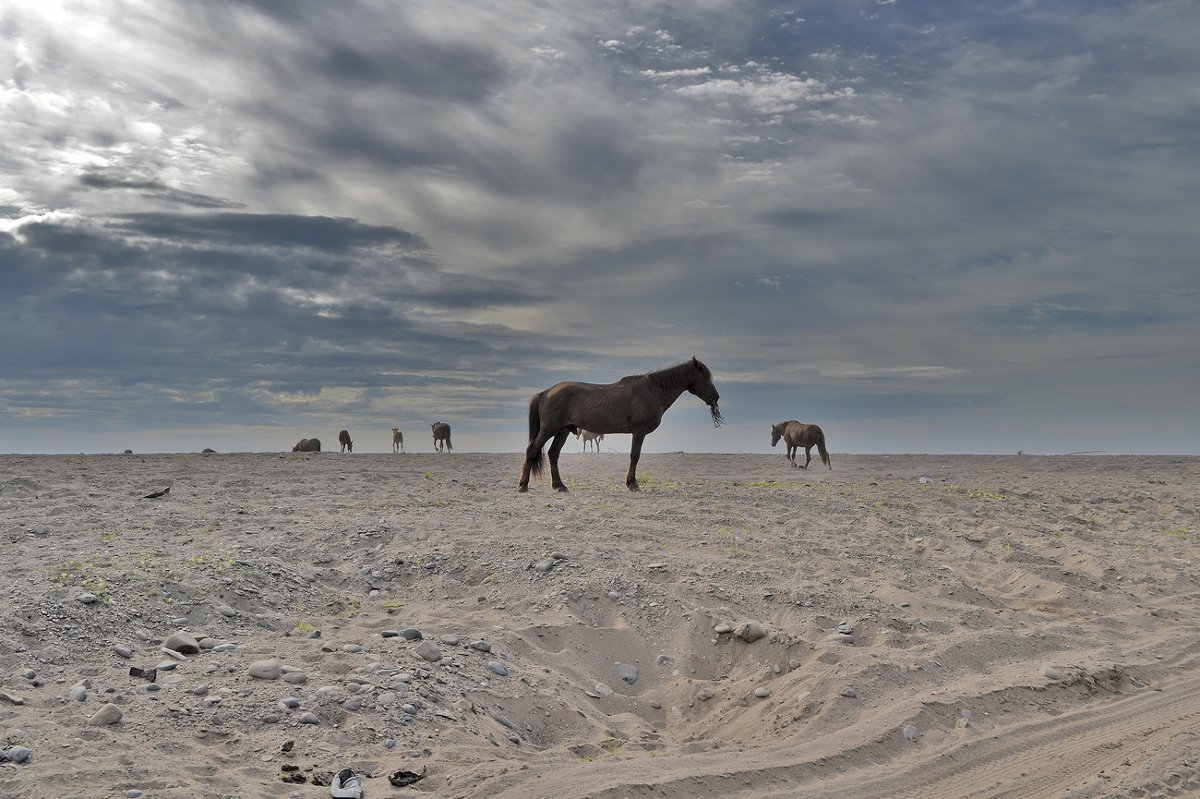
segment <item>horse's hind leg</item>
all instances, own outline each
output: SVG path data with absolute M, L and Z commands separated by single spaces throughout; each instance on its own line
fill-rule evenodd
M 795 459 L 797 447 L 795 447 L 789 444 L 787 450 L 787 458 L 792 468 L 796 468 L 797 466 Z
M 805 446 L 806 459 L 806 463 L 800 468 L 807 469 L 811 460 L 811 445 L 806 447 Z
M 556 434 L 552 442 L 548 451 L 552 478 L 552 488 L 561 492 L 568 492 L 567 488 L 561 479 L 558 466 L 559 454 L 567 438 L 571 434 L 566 429 Z

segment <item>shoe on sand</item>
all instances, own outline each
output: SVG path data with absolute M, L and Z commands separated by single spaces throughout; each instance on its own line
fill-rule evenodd
M 361 778 L 353 769 L 345 768 L 335 774 L 331 783 L 331 796 L 335 799 L 361 799 L 363 795 Z

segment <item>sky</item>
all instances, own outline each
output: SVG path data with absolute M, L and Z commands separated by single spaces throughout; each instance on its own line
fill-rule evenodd
M 431 422 L 450 422 L 457 452 L 518 452 L 526 446 L 528 398 L 561 379 L 603 383 L 697 357 L 712 369 L 726 425 L 715 429 L 703 402 L 685 393 L 646 440 L 644 452 L 771 453 L 769 424 L 790 418 L 822 426 L 832 453 L 1200 454 L 1200 47 L 1200 7 L 1192 0 L 842 0 L 835 2 L 588 0 L 529 1 L 125 0 L 0 0 L 0 453 L 287 451 L 302 436 L 333 443 L 346 427 L 360 452 L 389 452 L 392 426 L 403 430 L 408 450 L 432 453 Z M 604 448 L 627 452 L 629 436 L 608 436 Z

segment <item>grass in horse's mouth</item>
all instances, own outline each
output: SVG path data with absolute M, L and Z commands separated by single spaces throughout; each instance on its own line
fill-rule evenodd
M 712 419 L 715 427 L 719 427 L 725 422 L 718 407 L 715 403 L 710 408 Z

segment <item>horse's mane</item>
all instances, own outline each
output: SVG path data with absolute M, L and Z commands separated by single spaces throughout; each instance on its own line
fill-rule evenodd
M 708 372 L 707 366 L 693 359 L 689 359 L 676 365 L 659 370 L 632 377 L 640 377 L 659 387 L 669 389 L 675 389 L 690 382 L 691 370 L 696 365 L 704 372 Z M 627 377 L 621 381 L 631 379 Z

